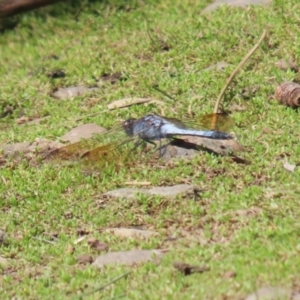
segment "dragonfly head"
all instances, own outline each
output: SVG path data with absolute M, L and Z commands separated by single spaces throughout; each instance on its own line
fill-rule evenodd
M 133 118 L 131 118 L 126 120 L 125 120 L 122 125 L 123 128 L 125 132 L 128 136 L 133 136 L 134 134 L 133 130 L 135 121 L 137 120 Z

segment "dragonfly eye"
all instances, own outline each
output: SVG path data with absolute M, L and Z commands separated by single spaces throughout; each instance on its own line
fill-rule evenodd
M 133 130 L 135 121 L 137 120 L 133 118 L 130 118 L 123 122 L 122 126 L 125 132 L 128 136 L 133 136 L 134 134 Z

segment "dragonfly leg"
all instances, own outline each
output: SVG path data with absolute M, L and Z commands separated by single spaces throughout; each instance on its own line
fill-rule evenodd
M 172 141 L 170 140 L 165 144 L 163 146 L 160 138 L 159 145 L 159 149 L 158 147 L 159 153 L 160 158 L 164 157 L 166 155 L 168 147 Z
M 148 143 L 154 145 L 154 150 L 157 146 L 158 145 L 154 142 L 150 140 L 144 140 Z
M 140 139 L 138 139 L 138 140 L 134 142 L 134 149 L 138 148 L 140 146 L 144 143 L 144 140 Z
M 134 143 L 136 149 L 136 147 L 138 147 L 145 142 L 150 144 L 154 145 L 154 150 L 157 146 L 158 145 L 154 142 L 150 140 L 142 139 L 139 140 Z

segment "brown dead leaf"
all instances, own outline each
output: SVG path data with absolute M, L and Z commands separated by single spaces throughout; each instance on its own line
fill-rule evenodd
M 248 209 L 241 209 L 237 210 L 234 212 L 237 216 L 242 217 L 251 217 L 262 214 L 263 210 L 261 208 L 257 207 L 252 207 Z
M 287 61 L 288 60 L 282 59 L 279 60 L 279 61 L 275 63 L 275 66 L 280 69 L 285 71 L 290 70 L 295 71 L 293 72 L 298 72 L 299 68 L 297 64 L 291 59 Z
M 100 241 L 95 238 L 90 238 L 87 240 L 87 244 L 93 249 L 100 251 L 107 251 L 109 248 L 108 244 L 105 243 Z
M 68 254 L 73 254 L 75 251 L 75 247 L 71 245 L 68 245 L 65 252 Z
M 153 102 L 162 104 L 164 102 L 149 98 L 126 98 L 118 100 L 117 100 L 109 104 L 108 107 L 109 110 L 114 110 L 114 109 L 127 107 L 138 104 L 151 103 Z
M 262 133 L 269 134 L 274 134 L 274 130 L 270 129 L 272 128 L 267 128 L 265 126 L 262 130 Z
M 230 158 L 231 160 L 239 164 L 243 164 L 247 165 L 251 164 L 251 162 L 241 157 L 235 155 L 231 155 Z
M 234 271 L 228 271 L 223 274 L 223 278 L 224 278 L 228 279 L 233 278 L 237 276 L 237 273 Z
M 91 255 L 87 254 L 81 254 L 83 255 L 79 255 L 77 258 L 77 262 L 80 264 L 89 264 L 93 263 L 93 257 Z
M 201 273 L 205 272 L 209 270 L 209 268 L 205 266 L 200 266 L 192 265 L 182 262 L 174 262 L 173 264 L 174 268 L 185 275 L 189 275 L 193 273 Z
M 72 219 L 73 218 L 73 214 L 72 211 L 68 211 L 64 212 L 64 215 L 65 219 Z
M 119 81 L 127 79 L 121 75 L 123 74 L 119 73 L 114 73 L 110 74 L 104 73 L 101 77 L 100 81 L 112 83 L 110 84 L 114 84 L 118 82 Z
M 22 124 L 27 123 L 31 120 L 29 119 L 31 118 L 23 116 L 21 117 L 16 119 L 15 122 L 15 123 L 19 125 Z

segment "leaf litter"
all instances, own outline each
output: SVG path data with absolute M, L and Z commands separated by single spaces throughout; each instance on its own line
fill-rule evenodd
M 190 275 L 194 273 L 203 273 L 207 271 L 209 271 L 209 267 L 196 265 L 192 265 L 187 263 L 177 261 L 173 263 L 174 268 L 185 275 Z

